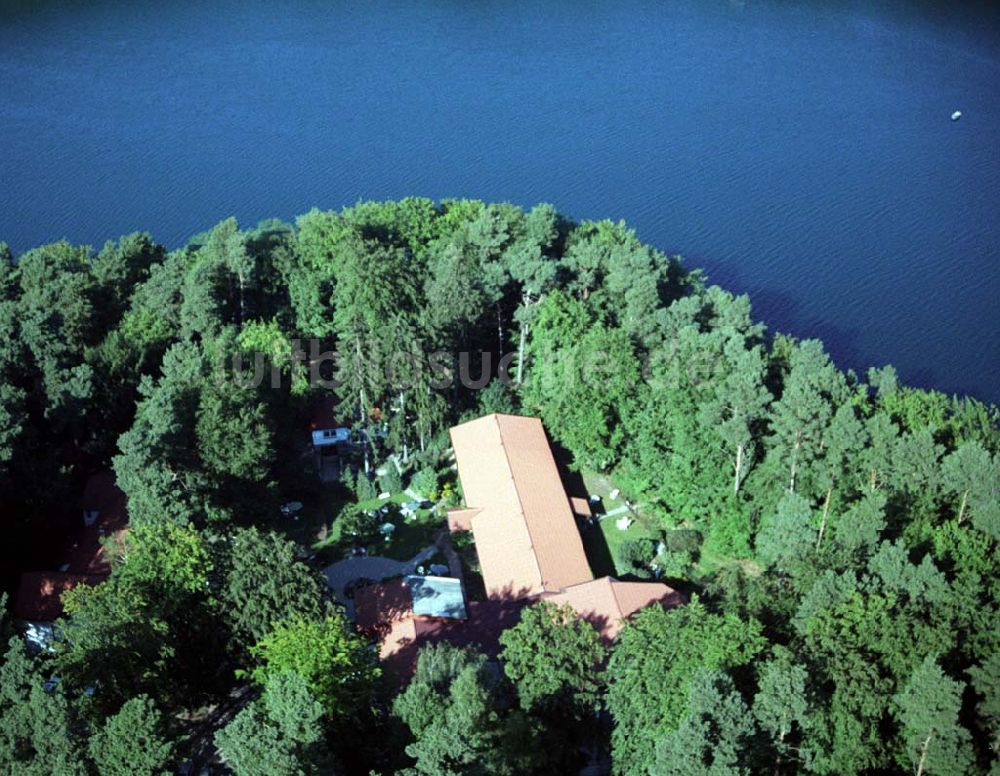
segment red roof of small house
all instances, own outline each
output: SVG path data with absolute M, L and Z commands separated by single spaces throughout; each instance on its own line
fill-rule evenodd
M 26 572 L 21 575 L 13 608 L 15 618 L 31 622 L 52 622 L 63 614 L 61 597 L 64 592 L 80 584 L 96 585 L 105 579 L 103 575 L 50 572 Z
M 459 584 L 458 580 L 448 578 L 444 580 L 434 577 L 411 577 L 372 584 L 355 590 L 354 595 L 355 622 L 359 630 L 382 639 L 399 624 L 410 619 L 451 621 L 456 619 L 467 620 L 467 611 L 463 610 L 458 616 L 433 616 L 426 613 L 419 614 L 415 612 L 413 581 L 444 581 Z
M 476 645 L 489 656 L 496 656 L 499 651 L 499 638 L 505 630 L 514 626 L 520 621 L 520 614 L 525 602 L 521 601 L 488 600 L 467 603 L 470 627 L 463 633 L 464 641 L 454 642 L 461 646 Z
M 78 574 L 106 574 L 110 573 L 111 561 L 101 542 L 111 537 L 121 538 L 127 529 L 127 501 L 124 494 L 117 486 L 112 471 L 103 471 L 88 478 L 80 504 L 81 510 L 79 528 L 71 531 L 64 551 L 65 562 L 69 564 L 68 572 Z M 98 517 L 90 527 L 83 524 L 83 513 L 98 512 Z
M 107 578 L 111 568 L 111 559 L 102 542 L 112 537 L 121 538 L 127 529 L 126 497 L 116 485 L 113 474 L 109 471 L 95 474 L 88 478 L 80 502 L 80 512 L 74 527 L 70 531 L 59 558 L 62 571 L 42 571 L 26 572 L 21 575 L 14 603 L 14 614 L 19 619 L 35 622 L 50 622 L 62 615 L 61 595 L 78 584 L 96 584 Z M 86 513 L 98 513 L 92 525 L 86 525 L 84 517 Z
M 603 577 L 582 584 L 571 586 L 560 592 L 543 594 L 540 598 L 557 605 L 568 604 L 583 618 L 596 627 L 606 641 L 611 641 L 619 632 L 627 619 L 637 611 L 655 603 L 665 606 L 674 606 L 682 602 L 681 594 L 664 584 L 657 582 L 623 582 L 610 577 Z
M 560 589 L 593 579 L 573 513 L 558 472 L 544 428 L 538 418 L 493 414 L 451 428 L 450 432 L 467 507 L 482 510 L 471 521 L 484 581 L 488 594 L 495 598 L 523 597 Z
M 578 516 L 584 518 L 588 518 L 592 517 L 592 511 L 588 499 L 579 497 L 570 497 L 570 502 L 571 510 Z
M 391 671 L 399 676 L 410 676 L 415 668 L 417 653 L 422 646 L 442 640 L 447 632 L 455 629 L 453 622 L 418 616 L 411 616 L 389 624 L 382 635 L 380 642 L 379 659 L 387 665 Z

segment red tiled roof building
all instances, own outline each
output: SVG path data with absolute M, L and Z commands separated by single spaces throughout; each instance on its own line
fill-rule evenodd
M 572 607 L 581 617 L 594 625 L 606 642 L 614 638 L 630 615 L 651 604 L 672 606 L 682 602 L 681 595 L 663 583 L 620 581 L 611 577 L 593 578 L 574 515 L 587 518 L 591 510 L 585 500 L 567 497 L 543 425 L 538 418 L 493 414 L 453 427 L 450 432 L 466 507 L 449 511 L 447 524 L 452 531 L 472 530 L 488 601 L 468 603 L 468 620 L 419 617 L 407 606 L 402 583 L 381 584 L 357 592 L 355 599 L 359 627 L 380 638 L 382 659 L 408 674 L 413 668 L 417 647 L 435 640 L 478 644 L 485 652 L 495 654 L 500 633 L 518 621 L 520 607 L 541 600 Z

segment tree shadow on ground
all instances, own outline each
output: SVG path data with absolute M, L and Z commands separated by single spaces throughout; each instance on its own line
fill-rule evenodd
M 590 567 L 596 577 L 616 574 L 616 563 L 596 517 L 586 520 L 577 516 L 577 523 Z M 605 512 L 603 502 L 590 503 L 590 495 L 583 477 L 574 462 L 572 453 L 558 442 L 550 438 L 550 444 L 562 484 L 568 498 L 579 498 L 588 502 L 594 515 Z
M 581 532 L 581 536 L 589 564 L 595 577 L 608 576 L 618 576 L 615 561 L 603 532 L 596 520 L 591 524 L 583 525 Z

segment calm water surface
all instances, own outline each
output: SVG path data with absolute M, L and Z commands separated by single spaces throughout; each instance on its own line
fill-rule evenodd
M 758 315 L 779 330 L 824 339 L 842 367 L 894 363 L 907 381 L 1000 401 L 1000 87 L 1000 15 L 988 6 L 948 10 L 931 3 L 757 2 L 387 2 L 138 2 L 9 3 L 0 10 L 0 236 L 17 251 L 61 237 L 95 245 L 129 231 L 145 228 L 172 248 L 231 213 L 247 226 L 266 216 L 289 218 L 314 206 L 336 208 L 366 198 L 467 196 L 526 204 L 548 200 L 572 216 L 625 218 L 645 240 L 707 269 L 712 281 L 752 295 Z

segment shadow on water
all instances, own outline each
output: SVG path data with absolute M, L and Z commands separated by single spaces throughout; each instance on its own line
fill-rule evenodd
M 867 369 L 867 365 L 863 364 L 860 348 L 860 330 L 840 325 L 834 322 L 805 316 L 802 303 L 787 293 L 773 289 L 759 289 L 754 291 L 751 297 L 762 319 L 770 321 L 772 330 L 791 335 L 799 339 L 811 338 L 822 340 L 826 351 L 841 369 Z
M 863 382 L 869 368 L 886 366 L 886 363 L 874 363 L 862 353 L 860 329 L 842 326 L 827 320 L 804 317 L 802 303 L 786 293 L 771 289 L 757 289 L 750 294 L 757 317 L 770 323 L 770 331 L 791 335 L 801 340 L 806 338 L 819 339 L 836 366 L 843 371 L 853 370 Z M 905 385 L 917 388 L 938 390 L 948 395 L 964 395 L 975 396 L 981 392 L 973 386 L 955 382 L 952 375 L 944 374 L 927 365 L 898 369 L 900 378 Z
M 807 317 L 802 300 L 778 288 L 756 287 L 731 263 L 714 264 L 709 272 L 709 282 L 735 293 L 748 295 L 751 301 L 754 319 L 766 323 L 770 333 L 782 333 L 800 339 L 814 338 L 822 340 L 825 348 L 840 369 L 866 370 L 869 365 L 863 363 L 860 347 L 860 330 L 843 326 L 828 320 Z

